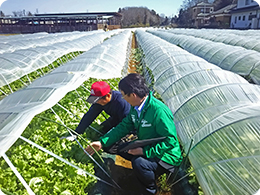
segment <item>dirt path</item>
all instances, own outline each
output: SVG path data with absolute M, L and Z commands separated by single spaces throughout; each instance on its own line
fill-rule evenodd
M 123 192 L 124 195 L 140 195 L 140 193 L 138 189 L 138 184 L 139 186 L 137 179 L 134 174 L 132 169 L 132 165 L 130 161 L 128 161 L 121 157 L 117 155 L 116 154 L 115 163 L 111 169 L 112 176 L 115 181 L 119 184 L 123 191 L 119 191 L 112 192 L 112 194 L 110 195 L 122 195 L 122 192 Z M 133 49 L 137 49 L 137 44 L 134 32 L 133 34 L 132 41 L 131 49 L 132 47 L 132 52 L 130 56 L 130 59 L 128 63 L 129 64 L 128 69 L 128 73 L 135 73 L 136 71 L 136 67 L 137 63 L 134 58 Z M 171 193 L 169 192 L 165 192 L 159 194 L 163 195 L 171 195 Z
M 136 61 L 134 59 L 134 55 L 131 51 L 130 58 L 130 59 L 128 63 L 128 73 L 135 73 L 136 67 L 135 69 Z M 132 37 L 132 41 L 131 48 L 133 52 L 133 49 L 137 48 L 136 37 L 135 39 L 135 35 L 133 32 Z
M 116 155 L 102 154 L 104 155 L 102 155 L 105 161 L 112 178 L 121 188 L 121 190 L 119 190 L 107 186 L 102 183 L 98 182 L 96 186 L 94 187 L 93 191 L 88 194 L 93 195 L 140 195 L 141 193 L 138 188 L 139 183 L 133 172 L 131 162 L 126 160 L 120 156 Z M 128 73 L 135 73 L 136 71 L 136 61 L 135 61 L 133 52 L 132 52 L 129 59 L 130 59 L 128 63 Z M 133 49 L 137 48 L 136 37 L 135 39 L 135 35 L 133 32 L 132 43 L 131 48 Z M 107 177 L 99 170 L 98 169 L 95 175 L 101 176 L 99 177 L 103 178 Z M 160 193 L 160 195 L 171 195 L 171 192 L 163 192 L 165 193 Z

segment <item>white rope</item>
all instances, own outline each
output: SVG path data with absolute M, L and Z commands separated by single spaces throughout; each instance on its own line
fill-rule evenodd
M 7 154 L 4 154 L 2 155 L 4 159 L 9 166 L 21 182 L 26 189 L 29 195 L 35 195 L 35 194 L 31 189 L 24 179 L 21 175 L 17 170 L 16 168 L 9 159 L 6 155 Z

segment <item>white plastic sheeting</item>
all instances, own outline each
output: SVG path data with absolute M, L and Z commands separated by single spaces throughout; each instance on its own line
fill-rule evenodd
M 143 50 L 145 56 L 144 60 L 146 65 L 150 68 L 154 77 L 154 88 L 161 96 L 164 101 L 173 112 L 179 138 L 186 152 L 193 139 L 191 150 L 189 156 L 190 161 L 196 173 L 197 178 L 205 194 L 219 195 L 228 194 L 234 194 L 238 195 L 253 194 L 259 189 L 260 183 L 260 86 L 249 84 L 245 79 L 238 75 L 228 71 L 223 70 L 216 66 L 164 40 L 149 33 L 138 30 L 136 33 L 138 42 Z
M 223 69 L 231 71 L 248 78 L 250 80 L 257 84 L 260 84 L 260 53 L 256 51 L 246 49 L 242 47 L 238 46 L 233 46 L 222 43 L 216 42 L 211 41 L 200 38 L 196 38 L 192 36 L 176 34 L 170 33 L 166 31 L 161 31 L 149 30 L 151 33 L 174 44 L 179 45 L 184 49 L 193 54 L 205 59 L 205 60 L 218 66 Z
M 129 46 L 131 35 L 131 31 L 123 31 L 123 32 L 107 40 L 103 43 L 94 47 L 68 63 L 56 69 L 51 73 L 36 80 L 25 89 L 15 92 L 0 101 L 1 110 L 0 111 L 0 156 L 2 156 L 13 144 L 19 137 L 35 115 L 53 106 L 70 91 L 71 91 L 77 88 L 86 80 L 90 77 L 99 78 L 109 78 L 120 77 L 123 67 L 127 64 L 127 60 L 130 50 Z
M 61 42 L 71 41 L 85 36 L 100 33 L 105 31 L 97 31 L 79 32 L 73 31 L 75 32 L 68 32 L 51 34 L 45 33 L 25 34 L 9 36 L 1 36 L 0 39 L 0 53 L 15 52 L 13 51 L 24 49 L 47 46 Z
M 175 34 L 179 34 L 193 36 L 195 37 L 213 41 L 214 42 L 219 42 L 227 44 L 227 45 L 240 46 L 250 50 L 254 50 L 260 52 L 260 35 L 258 31 L 259 30 L 241 30 L 215 29 L 170 29 L 172 30 L 167 31 Z
M 101 43 L 104 39 L 109 37 L 120 32 L 120 30 L 116 31 L 102 32 L 96 31 L 96 33 L 92 32 L 86 32 L 80 33 L 76 32 L 66 33 L 59 33 L 56 35 L 46 35 L 43 37 L 37 37 L 33 35 L 34 39 L 22 39 L 14 41 L 7 41 L 6 45 L 8 44 L 13 51 L 14 52 L 3 52 L 0 56 L 0 87 L 8 84 L 40 68 L 47 66 L 62 56 L 72 52 L 81 51 L 86 51 L 95 46 Z M 0 43 L 0 47 L 4 48 Z M 22 44 L 25 47 L 21 47 Z

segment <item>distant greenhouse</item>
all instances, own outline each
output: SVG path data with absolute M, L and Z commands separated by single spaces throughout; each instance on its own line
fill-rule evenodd
M 211 40 L 207 40 L 203 38 L 197 38 L 189 34 L 195 34 L 197 30 L 188 30 L 181 34 L 182 31 L 177 30 L 175 31 L 163 31 L 149 30 L 149 32 L 166 40 L 171 43 L 178 45 L 189 52 L 206 60 L 211 63 L 216 65 L 223 69 L 231 71 L 240 75 L 244 77 L 250 81 L 260 85 L 260 54 L 257 50 L 260 45 L 259 39 L 252 38 L 245 36 L 241 36 L 246 33 L 238 31 L 239 40 L 243 40 L 243 47 L 240 46 L 241 41 L 236 40 L 236 44 L 231 40 L 235 40 L 230 35 L 228 39 L 228 33 L 223 32 L 223 37 L 227 37 L 224 39 L 229 41 L 225 41 L 226 43 L 215 42 L 215 36 L 221 37 L 218 30 L 216 30 L 216 35 L 214 30 L 210 33 L 212 36 L 215 35 Z M 231 35 L 234 34 L 232 30 Z

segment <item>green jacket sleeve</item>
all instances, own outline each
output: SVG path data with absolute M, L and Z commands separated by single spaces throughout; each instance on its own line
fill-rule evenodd
M 100 136 L 100 141 L 103 147 L 107 147 L 110 146 L 121 139 L 123 137 L 129 133 L 130 131 L 134 129 L 134 125 L 131 118 L 131 110 L 130 112 L 117 126 L 113 128 L 103 136 L 101 138 Z

